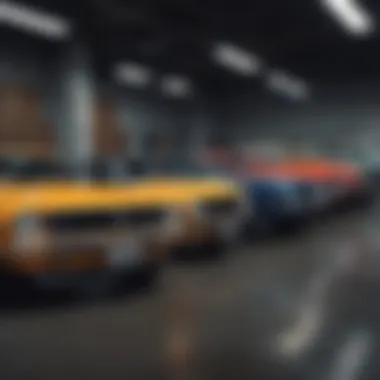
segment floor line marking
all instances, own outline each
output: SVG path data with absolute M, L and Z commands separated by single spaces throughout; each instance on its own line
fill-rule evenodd
M 338 353 L 328 380 L 358 380 L 362 372 L 361 371 L 372 350 L 373 344 L 373 339 L 369 331 L 365 330 L 358 331 L 354 331 L 344 343 Z
M 288 358 L 293 358 L 297 357 L 304 352 L 307 347 L 310 347 L 317 336 L 323 325 L 325 314 L 324 297 L 333 277 L 330 272 L 326 270 L 313 278 L 310 282 L 306 294 L 303 296 L 304 302 L 301 302 L 299 314 L 294 324 L 287 330 L 276 337 L 275 350 L 280 354 Z

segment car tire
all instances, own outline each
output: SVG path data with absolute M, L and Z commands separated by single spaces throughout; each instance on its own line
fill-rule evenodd
M 275 224 L 275 232 L 281 235 L 286 235 L 284 236 L 293 235 L 301 231 L 305 225 L 305 219 L 302 217 L 293 217 L 277 221 Z
M 6 275 L 1 275 L 0 278 L 0 303 L 4 306 L 8 306 L 19 303 L 23 304 L 27 304 L 34 301 L 37 294 L 37 290 L 34 281 L 31 279 L 20 276 Z
M 220 257 L 225 253 L 227 248 L 227 244 L 220 240 L 215 240 L 215 241 L 204 244 L 201 248 L 201 249 L 204 253 L 204 257 L 210 259 L 214 259 Z
M 131 278 L 132 284 L 140 288 L 149 289 L 154 287 L 157 283 L 158 278 L 160 273 L 161 267 L 160 263 L 155 262 L 151 262 L 145 264 L 138 268 Z

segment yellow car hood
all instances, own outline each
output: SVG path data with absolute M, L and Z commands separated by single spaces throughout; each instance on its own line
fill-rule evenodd
M 198 198 L 201 197 L 221 197 L 229 195 L 233 196 L 237 196 L 240 194 L 240 190 L 238 186 L 235 182 L 225 179 L 217 178 L 188 178 L 156 177 L 141 179 L 141 184 L 151 186 L 157 189 L 168 191 L 173 191 L 187 194 L 190 196 Z
M 61 211 L 84 210 L 115 207 L 116 208 L 128 206 L 142 208 L 156 206 L 170 206 L 174 204 L 187 203 L 203 198 L 218 197 L 229 195 L 236 196 L 237 192 L 233 185 L 227 181 L 187 179 L 155 178 L 149 178 L 136 181 L 107 184 L 94 184 L 74 182 L 19 183 L 15 182 L 0 183 L 0 200 L 1 216 L 11 215 L 17 213 L 41 212 L 46 213 Z

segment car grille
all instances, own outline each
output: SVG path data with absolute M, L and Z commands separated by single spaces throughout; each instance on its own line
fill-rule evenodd
M 160 223 L 166 215 L 163 209 L 146 209 L 144 210 L 138 210 L 97 212 L 93 211 L 84 213 L 66 214 L 50 216 L 45 218 L 45 225 L 49 231 L 55 233 L 74 232 L 78 233 L 83 232 L 90 232 L 94 233 L 109 230 L 114 228 L 118 228 L 122 229 L 127 228 L 132 228 L 131 229 L 148 227 Z
M 207 201 L 203 203 L 202 204 L 202 212 L 207 215 L 212 216 L 217 216 L 222 215 L 231 214 L 237 211 L 239 207 L 239 203 L 237 200 L 233 199 L 219 199 L 221 200 L 217 200 Z

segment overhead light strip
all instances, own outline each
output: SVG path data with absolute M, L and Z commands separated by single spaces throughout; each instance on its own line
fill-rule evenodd
M 333 16 L 346 32 L 350 34 L 362 37 L 370 35 L 375 30 L 375 20 L 371 13 L 367 10 L 356 0 L 320 0 L 323 7 L 328 11 L 331 16 Z
M 153 82 L 154 72 L 149 67 L 133 62 L 124 62 L 116 65 L 114 68 L 113 74 L 116 81 L 121 84 L 136 88 L 142 89 L 148 87 Z M 165 74 L 160 81 L 160 89 L 163 95 L 169 98 L 187 98 L 192 96 L 194 92 L 194 87 L 190 79 L 185 76 L 177 74 Z
M 302 100 L 306 99 L 309 95 L 310 90 L 306 83 L 300 79 L 283 71 L 279 70 L 271 70 L 268 74 L 266 80 L 266 84 L 269 89 L 273 92 L 286 97 L 290 99 L 297 100 Z
M 136 88 L 144 88 L 148 86 L 152 80 L 153 74 L 150 68 L 146 67 L 146 66 L 130 62 L 132 63 L 121 63 L 115 66 L 114 74 L 115 78 L 119 83 L 129 85 Z
M 295 100 L 302 100 L 308 97 L 309 93 L 309 89 L 305 82 L 300 79 L 279 70 L 266 70 L 263 62 L 258 56 L 230 43 L 224 43 L 220 42 L 215 45 L 211 52 L 211 59 L 218 64 L 222 66 L 230 71 L 242 76 L 251 77 L 260 76 L 264 75 L 267 87 L 273 92 L 282 96 Z
M 232 44 L 224 43 L 218 43 L 213 47 L 211 54 L 213 60 L 220 65 L 230 70 L 239 74 L 249 76 L 253 75 L 257 75 L 260 71 L 262 64 L 261 60 L 253 54 L 239 47 Z
M 187 77 L 179 75 L 173 74 L 168 74 L 162 78 L 161 85 L 161 89 L 163 94 L 168 97 L 179 98 L 183 98 L 188 97 L 192 95 L 194 91 L 193 86 L 191 82 Z
M 17 3 L 8 1 L 0 2 L 0 24 L 3 24 L 23 30 L 30 33 L 36 34 L 48 39 L 57 40 L 65 40 L 69 39 L 72 33 L 72 26 L 68 21 L 61 17 L 37 10 L 37 9 Z

